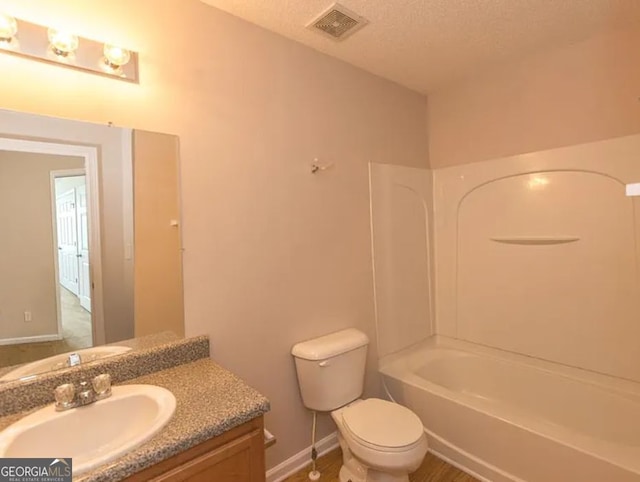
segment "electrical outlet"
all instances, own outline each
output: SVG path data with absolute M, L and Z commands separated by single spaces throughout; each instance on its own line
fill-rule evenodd
M 31 311 L 25 311 L 24 314 L 24 321 L 27 322 L 31 322 L 32 320 L 32 315 Z

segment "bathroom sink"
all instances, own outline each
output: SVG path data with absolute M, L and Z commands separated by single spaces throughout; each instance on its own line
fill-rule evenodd
M 131 347 L 121 346 L 99 346 L 71 352 L 64 353 L 23 365 L 9 372 L 0 378 L 0 382 L 25 378 L 58 369 L 65 368 L 70 355 L 75 353 L 79 355 L 82 363 L 120 354 L 131 350 Z
M 42 457 L 47 458 L 73 458 L 73 475 L 76 476 L 125 454 L 148 440 L 168 423 L 175 411 L 176 399 L 169 390 L 151 385 L 126 385 L 113 387 L 111 396 L 86 406 L 58 412 L 52 404 L 23 418 L 0 433 L 0 458 Z

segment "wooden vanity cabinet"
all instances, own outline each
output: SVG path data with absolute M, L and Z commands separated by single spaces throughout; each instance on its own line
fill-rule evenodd
M 176 482 L 180 481 L 201 482 L 265 482 L 265 451 L 263 429 L 263 416 L 255 419 L 161 462 L 133 475 L 124 481 L 129 482 Z

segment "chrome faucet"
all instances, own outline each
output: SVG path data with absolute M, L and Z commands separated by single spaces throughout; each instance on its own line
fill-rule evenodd
M 111 396 L 111 377 L 107 374 L 102 374 L 93 378 L 92 382 L 83 381 L 79 383 L 78 387 L 71 383 L 58 386 L 54 391 L 56 411 L 62 411 L 87 405 Z
M 76 392 L 76 406 L 84 406 L 92 403 L 96 401 L 96 393 L 87 381 L 81 381 Z
M 71 367 L 79 365 L 83 362 L 81 356 L 77 353 L 71 353 L 68 357 L 66 363 L 66 367 Z

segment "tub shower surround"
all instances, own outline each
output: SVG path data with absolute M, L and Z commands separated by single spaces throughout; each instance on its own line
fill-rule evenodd
M 632 482 L 640 481 L 640 359 L 640 326 L 637 322 L 640 300 L 640 197 L 630 196 L 626 187 L 640 181 L 640 134 L 621 138 L 418 173 L 390 166 L 371 165 L 371 194 L 378 339 L 381 371 L 389 396 L 416 412 L 423 420 L 432 450 L 471 473 L 490 481 L 565 482 L 569 480 Z M 424 280 L 427 275 L 433 282 L 432 291 L 425 289 Z

